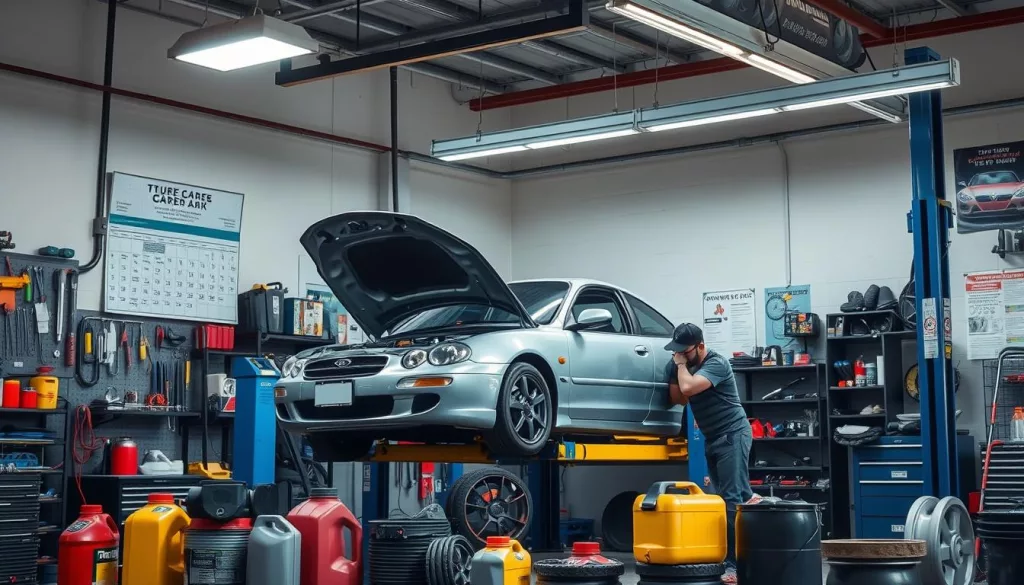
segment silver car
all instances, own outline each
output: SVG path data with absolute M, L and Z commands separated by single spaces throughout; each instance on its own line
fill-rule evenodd
M 629 434 L 676 436 L 681 431 L 683 408 L 670 404 L 667 385 L 669 353 L 664 349 L 674 325 L 640 298 L 620 288 L 592 280 L 572 279 L 533 280 L 506 284 L 477 250 L 449 233 L 414 216 L 382 212 L 352 212 L 322 220 L 307 230 L 300 240 L 341 304 L 375 341 L 357 345 L 333 345 L 306 350 L 286 360 L 275 393 L 280 424 L 288 430 L 307 434 L 318 460 L 339 461 L 362 457 L 377 439 L 455 444 L 482 438 L 493 455 L 510 457 L 537 454 L 553 434 Z

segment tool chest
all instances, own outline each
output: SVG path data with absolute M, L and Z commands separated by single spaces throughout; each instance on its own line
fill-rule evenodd
M 907 515 L 914 501 L 924 494 L 923 455 L 920 436 L 886 436 L 871 444 L 851 448 L 851 504 L 853 512 L 854 538 L 882 539 L 887 538 L 902 539 Z M 976 476 L 974 450 L 974 442 L 971 436 L 957 434 L 957 453 L 961 490 L 966 491 L 973 488 Z M 958 496 L 966 502 L 966 492 Z
M 105 513 L 109 514 L 122 528 L 129 515 L 147 504 L 148 496 L 153 493 L 169 493 L 177 500 L 183 500 L 187 495 L 190 488 L 198 485 L 204 478 L 197 476 L 184 475 L 164 476 L 131 476 L 91 475 L 82 477 L 82 489 L 88 503 L 101 505 Z M 72 500 L 72 510 L 78 510 L 81 504 L 77 490 L 71 490 Z
M 36 532 L 39 528 L 41 475 L 33 473 L 0 473 L 0 582 L 9 583 L 34 583 L 36 579 L 37 561 L 39 554 L 39 538 Z

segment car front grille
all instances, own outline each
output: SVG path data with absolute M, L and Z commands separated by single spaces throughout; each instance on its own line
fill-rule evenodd
M 316 380 L 373 376 L 383 370 L 388 361 L 388 357 L 381 355 L 364 355 L 360 356 L 351 356 L 316 360 L 306 365 L 303 372 L 306 379 Z
M 1010 200 L 1012 198 L 1012 194 L 1002 194 L 998 195 L 980 195 L 975 198 L 979 202 L 1006 201 Z
M 299 417 L 306 420 L 340 420 L 384 417 L 391 414 L 394 407 L 394 399 L 390 396 L 369 396 L 365 397 L 355 397 L 351 406 L 326 406 L 316 407 L 313 400 L 300 400 L 292 403 Z

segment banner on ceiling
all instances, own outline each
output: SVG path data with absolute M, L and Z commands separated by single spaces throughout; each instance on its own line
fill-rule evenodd
M 757 344 L 756 331 L 755 291 L 751 288 L 703 293 L 703 331 L 706 345 L 724 356 L 731 356 L 736 352 L 752 355 Z
M 799 339 L 785 336 L 784 331 L 784 326 L 787 315 L 795 313 L 811 313 L 811 285 L 792 285 L 787 287 L 765 288 L 765 347 L 778 346 L 784 349 L 802 350 L 803 344 Z
M 967 338 L 968 360 L 995 359 L 1006 346 L 1024 344 L 1024 270 L 1008 270 L 970 273 L 965 274 L 965 297 L 967 321 Z
M 1008 229 L 1013 230 L 1024 229 L 1024 141 L 1019 141 L 954 150 L 954 173 L 956 185 L 955 207 L 958 233 L 969 233 L 990 230 Z

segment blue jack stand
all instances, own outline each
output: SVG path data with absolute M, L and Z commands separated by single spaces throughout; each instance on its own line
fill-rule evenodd
M 270 360 L 260 357 L 239 357 L 232 360 L 231 375 L 236 381 L 236 410 L 233 441 L 233 480 L 245 482 L 250 489 L 260 485 L 273 484 L 275 479 L 276 419 L 274 393 L 274 386 L 280 377 L 280 372 Z

